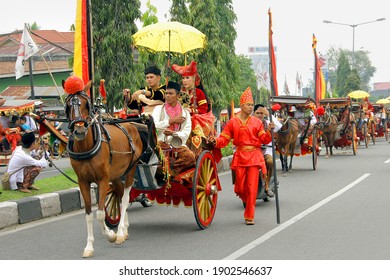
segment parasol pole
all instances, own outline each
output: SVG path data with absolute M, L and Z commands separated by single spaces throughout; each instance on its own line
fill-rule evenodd
M 170 65 L 170 60 L 171 54 L 170 49 L 171 49 L 170 45 L 171 39 L 171 30 L 168 31 L 169 36 L 168 45 L 168 59 L 167 63 L 166 80 L 166 88 L 168 85 L 168 83 L 170 75 L 170 70 L 171 72 Z

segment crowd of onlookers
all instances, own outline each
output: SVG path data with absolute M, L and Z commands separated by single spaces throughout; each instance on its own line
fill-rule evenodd
M 29 113 L 26 113 L 22 115 L 11 115 L 7 116 L 3 114 L 0 117 L 0 152 L 7 154 L 12 152 L 17 146 L 21 144 L 21 138 L 24 133 L 32 131 L 35 132 L 37 131 L 37 126 L 34 120 L 30 117 Z

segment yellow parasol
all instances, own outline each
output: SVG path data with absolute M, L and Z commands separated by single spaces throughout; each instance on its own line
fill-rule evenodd
M 382 98 L 384 99 L 380 99 L 376 101 L 376 104 L 390 104 L 390 99 L 386 98 Z
M 367 92 L 360 90 L 355 90 L 357 91 L 353 91 L 349 93 L 348 94 L 349 97 L 357 99 L 368 97 L 370 97 L 370 94 Z
M 141 46 L 157 52 L 161 51 L 166 52 L 175 52 L 184 54 L 194 49 L 204 48 L 205 40 L 206 36 L 197 29 L 189 25 L 188 25 L 173 21 L 175 22 L 167 22 L 152 24 L 141 29 L 132 36 L 134 43 L 137 47 Z

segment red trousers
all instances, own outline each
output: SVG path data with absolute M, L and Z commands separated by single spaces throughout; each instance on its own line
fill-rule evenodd
M 259 166 L 250 166 L 246 167 L 235 167 L 235 174 L 236 176 L 234 190 L 235 192 L 241 199 L 246 206 L 244 213 L 244 219 L 254 219 L 255 214 L 255 210 L 256 200 L 258 188 L 259 170 Z

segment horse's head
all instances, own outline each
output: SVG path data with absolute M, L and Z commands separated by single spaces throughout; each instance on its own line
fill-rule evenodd
M 83 140 L 86 136 L 91 119 L 91 106 L 89 97 L 86 93 L 91 85 L 90 81 L 85 87 L 81 79 L 75 76 L 71 76 L 65 82 L 64 80 L 62 84 L 65 91 L 68 95 L 65 101 L 65 111 L 67 119 L 69 123 L 69 129 L 73 134 L 76 140 Z

